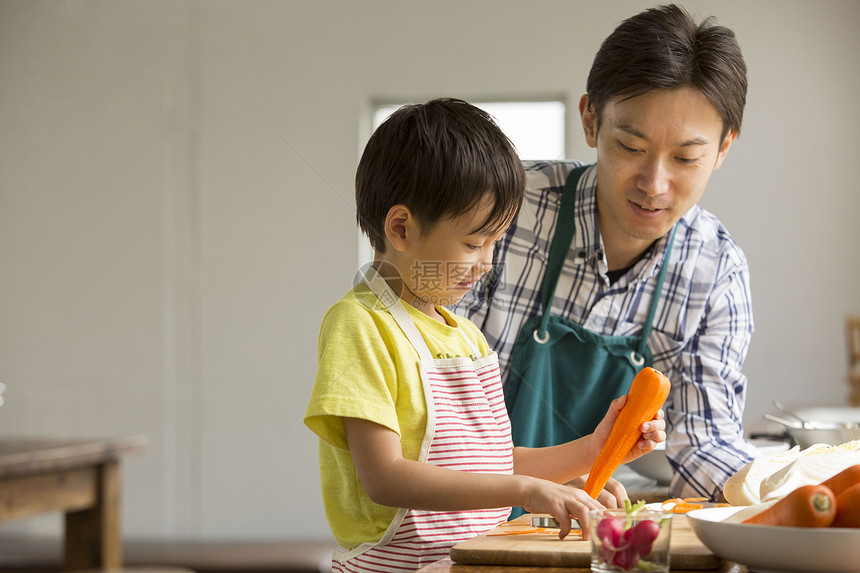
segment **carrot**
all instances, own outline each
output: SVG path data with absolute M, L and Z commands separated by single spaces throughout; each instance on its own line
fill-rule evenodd
M 821 483 L 830 488 L 837 497 L 845 490 L 854 485 L 860 483 L 860 464 L 856 464 L 843 470 Z
M 860 483 L 855 483 L 836 496 L 836 515 L 831 525 L 834 527 L 841 527 L 860 528 Z
M 627 395 L 627 401 L 618 416 L 588 475 L 584 489 L 592 498 L 596 498 L 614 472 L 641 436 L 640 426 L 654 417 L 667 398 L 671 385 L 669 379 L 660 372 L 650 367 L 645 367 L 636 374 Z
M 836 512 L 836 498 L 831 490 L 826 486 L 820 484 L 800 486 L 763 511 L 746 519 L 741 523 L 780 526 L 809 527 L 828 527 L 833 522 Z

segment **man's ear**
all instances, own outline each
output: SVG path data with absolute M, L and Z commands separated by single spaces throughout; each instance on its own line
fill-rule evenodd
M 596 148 L 597 144 L 597 120 L 594 106 L 590 104 L 587 93 L 580 98 L 579 109 L 583 128 L 587 144 L 592 148 Z
M 402 251 L 406 249 L 410 240 L 414 237 L 417 232 L 417 222 L 409 208 L 402 204 L 398 204 L 391 207 L 385 218 L 384 227 L 385 236 L 395 250 Z
M 725 158 L 733 142 L 737 137 L 737 131 L 731 130 L 725 137 L 721 143 L 717 158 L 715 163 L 714 170 L 718 169 L 721 165 Z

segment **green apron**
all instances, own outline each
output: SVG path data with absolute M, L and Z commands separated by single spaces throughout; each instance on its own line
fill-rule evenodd
M 511 420 L 513 443 L 518 446 L 538 447 L 556 445 L 590 434 L 605 415 L 611 401 L 627 392 L 636 373 L 643 367 L 653 365 L 653 356 L 647 342 L 669 261 L 675 229 L 672 233 L 641 337 L 597 335 L 569 319 L 550 315 L 556 285 L 574 233 L 574 206 L 577 182 L 587 166 L 572 170 L 565 184 L 558 219 L 551 246 L 542 291 L 542 315 L 532 317 L 524 323 L 512 352 L 509 378 L 505 387 L 506 405 Z

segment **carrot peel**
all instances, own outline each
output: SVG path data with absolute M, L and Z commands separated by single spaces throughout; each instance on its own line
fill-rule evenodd
M 698 502 L 703 502 L 707 500 L 707 498 L 701 497 L 693 497 L 689 498 L 674 498 L 665 500 L 661 505 L 661 509 L 664 511 L 669 511 L 673 513 L 680 514 L 686 513 L 693 510 L 704 508 L 704 504 Z

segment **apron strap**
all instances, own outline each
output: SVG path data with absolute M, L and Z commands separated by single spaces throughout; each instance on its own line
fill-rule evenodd
M 392 290 L 384 279 L 374 268 L 370 267 L 362 279 L 379 299 L 381 303 L 390 313 L 398 325 L 407 337 L 419 355 L 422 360 L 432 360 L 432 356 L 428 346 L 401 302 L 399 297 Z
M 672 230 L 657 281 L 654 293 L 650 302 L 649 309 L 641 337 L 639 346 L 637 359 L 644 361 L 644 351 L 647 345 L 647 341 L 651 331 L 653 322 L 666 274 L 678 225 L 677 221 Z
M 589 166 L 581 166 L 572 170 L 568 176 L 563 191 L 554 233 L 551 245 L 542 288 L 542 309 L 543 315 L 539 330 L 534 333 L 537 342 L 544 342 L 548 340 L 547 326 L 550 314 L 551 305 L 562 268 L 568 253 L 575 230 L 574 218 L 575 214 L 575 201 L 576 187 L 581 176 Z
M 393 291 L 381 275 L 373 267 L 369 267 L 362 279 L 390 313 L 398 325 L 410 341 L 422 360 L 432 360 L 432 355 L 423 337 L 418 330 L 414 322 L 408 314 L 399 298 Z M 475 344 L 465 333 L 462 327 L 457 329 L 476 358 L 481 356 L 480 351 Z
M 480 358 L 481 354 L 475 343 L 466 335 L 462 327 L 458 327 L 458 330 L 469 347 L 472 353 L 475 358 Z

